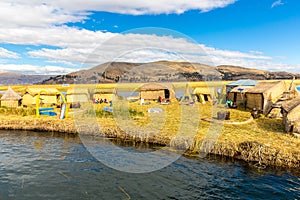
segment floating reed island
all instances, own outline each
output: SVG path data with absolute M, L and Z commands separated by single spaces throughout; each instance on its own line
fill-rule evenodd
M 176 99 L 174 84 L 169 84 L 161 86 L 156 84 L 148 84 L 140 88 L 140 96 L 129 100 L 118 96 L 118 91 L 105 88 L 87 89 L 83 85 L 81 89 L 59 88 L 60 94 L 65 92 L 68 105 L 77 104 L 82 106 L 70 107 L 68 116 L 62 120 L 57 116 L 35 116 L 37 109 L 29 104 L 35 104 L 37 96 L 29 88 L 24 89 L 22 94 L 33 97 L 25 106 L 20 106 L 22 99 L 10 89 L 2 98 L 9 107 L 0 107 L 0 129 L 17 130 L 24 130 L 78 134 L 85 134 L 97 136 L 157 144 L 165 146 L 169 146 L 185 151 L 185 154 L 202 156 L 217 155 L 238 159 L 253 163 L 257 166 L 276 166 L 294 168 L 300 168 L 300 140 L 294 132 L 300 129 L 300 118 L 297 113 L 300 103 L 298 96 L 293 85 L 285 82 L 259 83 L 246 81 L 244 86 L 229 85 L 225 87 L 221 82 L 209 85 L 193 85 L 194 90 L 192 93 L 190 85 L 183 86 L 184 92 L 181 99 Z M 59 116 L 61 102 L 60 95 L 45 92 L 40 95 L 42 107 L 51 106 Z M 256 115 L 251 114 L 252 108 L 258 108 Z M 225 104 L 226 93 L 230 103 Z M 220 113 L 228 115 L 227 121 Z M 109 103 L 114 97 L 113 106 Z M 50 99 L 51 95 L 51 103 L 46 104 Z M 22 89 L 18 88 L 18 92 Z
M 153 103 L 146 105 L 141 105 L 137 102 L 129 103 L 129 117 L 124 115 L 122 119 L 116 119 L 112 113 L 108 113 L 102 110 L 105 105 L 95 105 L 95 110 L 87 110 L 78 116 L 72 115 L 68 118 L 61 120 L 57 117 L 44 116 L 36 117 L 27 110 L 29 116 L 23 116 L 15 114 L 0 115 L 0 129 L 41 131 L 46 132 L 56 132 L 76 134 L 88 134 L 105 136 L 111 138 L 117 138 L 139 142 L 145 142 L 162 145 L 170 145 L 177 148 L 186 150 L 186 155 L 204 154 L 212 154 L 239 159 L 257 164 L 261 166 L 275 166 L 295 168 L 300 167 L 300 140 L 289 134 L 284 132 L 281 120 L 264 117 L 256 119 L 251 119 L 250 112 L 237 109 L 229 109 L 231 119 L 224 121 L 216 120 L 213 113 L 224 108 L 215 107 L 216 111 L 212 111 L 213 106 L 208 104 L 204 105 L 197 104 L 193 106 L 188 107 L 188 109 L 199 109 L 198 117 L 188 115 L 184 116 L 180 113 L 179 104 L 174 103 L 167 105 L 163 105 L 164 113 L 160 113 L 165 115 L 164 121 L 155 122 L 151 126 L 151 120 L 156 119 L 160 119 L 158 113 L 152 113 L 146 114 L 148 109 L 152 107 L 159 107 L 161 104 Z M 189 127 L 185 127 L 180 132 L 181 124 L 194 119 L 200 119 L 195 130 L 195 125 L 190 126 L 193 130 L 189 131 Z M 162 124 L 161 129 L 157 130 L 152 128 L 158 124 Z M 182 117 L 187 117 L 183 121 Z M 96 118 L 91 117 L 95 114 Z M 80 129 L 83 125 L 84 129 Z

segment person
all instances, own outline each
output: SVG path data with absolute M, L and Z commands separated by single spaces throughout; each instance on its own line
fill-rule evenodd
M 101 97 L 100 102 L 101 105 L 103 103 L 103 99 Z
M 159 104 L 162 100 L 162 97 L 160 95 L 158 98 L 158 99 Z
M 231 100 L 227 100 L 226 103 L 226 107 L 227 107 L 231 108 L 233 104 L 233 101 Z
M 251 110 L 251 116 L 255 119 L 259 118 L 259 114 L 257 109 L 256 108 L 253 108 L 252 112 Z
M 104 102 L 104 103 L 108 103 L 107 99 L 105 97 Z

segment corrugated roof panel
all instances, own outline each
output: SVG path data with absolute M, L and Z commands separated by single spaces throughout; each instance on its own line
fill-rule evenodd
M 258 84 L 258 82 L 254 80 L 248 79 L 243 79 L 241 80 L 235 81 L 228 84 L 225 86 L 254 86 Z

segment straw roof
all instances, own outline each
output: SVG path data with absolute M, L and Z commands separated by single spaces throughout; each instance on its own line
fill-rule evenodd
M 1 100 L 18 100 L 22 99 L 22 97 L 14 91 L 13 90 L 11 87 L 8 87 L 8 89 L 1 98 Z
M 194 89 L 193 94 L 209 94 L 209 95 L 214 93 L 214 88 L 204 87 L 198 87 Z
M 287 101 L 282 104 L 282 109 L 287 112 L 290 112 L 291 111 L 299 105 L 300 105 L 300 97 L 296 97 L 298 98 L 295 98 L 291 100 Z
M 254 86 L 258 84 L 258 82 L 254 80 L 248 79 L 244 79 L 236 81 L 226 84 L 226 86 Z
M 265 93 L 265 92 L 270 90 L 274 87 L 280 84 L 281 84 L 285 83 L 282 81 L 276 81 L 274 82 L 264 82 L 260 83 L 247 91 L 247 93 Z
M 96 94 L 116 94 L 116 89 L 114 88 L 104 88 L 106 89 L 102 88 L 104 89 L 97 88 L 93 90 L 93 93 Z
M 40 91 L 47 91 L 45 92 L 41 92 L 41 94 L 54 95 L 58 94 L 60 92 L 55 88 L 37 88 L 31 87 L 33 88 L 26 88 L 25 92 L 23 92 L 23 96 L 25 93 L 29 93 L 32 97 L 33 96 L 37 95 Z
M 239 86 L 234 88 L 229 92 L 238 93 L 244 93 L 248 92 L 252 87 L 253 89 L 253 86 Z
M 167 90 L 173 89 L 173 85 L 170 83 L 147 83 L 143 85 L 140 90 L 143 91 L 153 91 L 160 90 L 169 89 Z
M 89 92 L 87 88 L 71 88 L 67 90 L 67 95 L 74 94 L 84 94 L 89 95 Z

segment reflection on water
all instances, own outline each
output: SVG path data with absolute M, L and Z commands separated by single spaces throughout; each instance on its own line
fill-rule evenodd
M 285 172 L 277 172 L 266 169 L 262 171 L 244 166 L 242 162 L 230 161 L 223 162 L 218 159 L 196 159 L 182 157 L 174 163 L 158 171 L 145 174 L 133 174 L 116 171 L 105 166 L 92 157 L 82 144 L 78 138 L 70 135 L 63 135 L 44 133 L 8 131 L 0 131 L 0 199 L 128 199 L 128 195 L 132 199 L 237 199 L 295 199 L 300 196 L 300 178 Z M 127 144 L 121 148 L 128 149 L 133 148 Z

